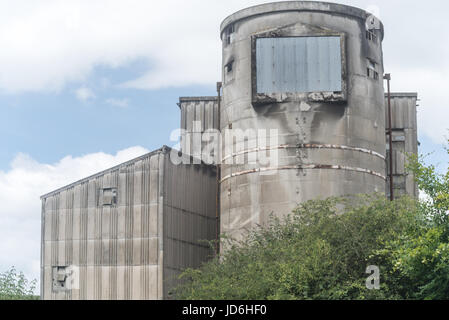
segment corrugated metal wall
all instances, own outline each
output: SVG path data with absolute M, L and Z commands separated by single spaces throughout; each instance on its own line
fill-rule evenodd
M 82 181 L 66 188 L 43 197 L 43 218 L 44 230 L 42 246 L 42 299 L 158 299 L 162 296 L 161 278 L 162 272 L 158 248 L 160 233 L 158 226 L 160 203 L 159 191 L 161 153 L 158 151 Z M 75 266 L 79 268 L 79 290 L 63 290 L 57 293 L 53 289 L 53 280 L 54 276 L 52 267 Z M 118 196 L 116 206 L 103 206 L 99 201 L 99 191 L 105 188 L 117 188 Z
M 167 169 L 165 174 L 164 195 L 164 276 L 165 281 L 164 285 L 166 296 L 170 293 L 170 288 L 174 288 L 178 282 L 177 278 L 181 271 L 187 268 L 196 268 L 214 255 L 209 242 L 215 239 L 217 222 L 216 215 L 216 194 L 217 186 L 215 166 L 195 165 L 182 165 L 174 166 L 167 157 L 166 162 Z
M 171 277 L 184 267 L 197 266 L 209 256 L 210 251 L 197 241 L 201 239 L 214 240 L 214 227 L 216 178 L 213 167 L 186 165 L 174 166 L 169 160 L 169 148 L 164 148 L 73 184 L 42 197 L 42 225 L 41 295 L 43 299 L 162 299 L 175 283 Z M 108 200 L 101 195 L 104 189 L 117 191 L 116 205 L 103 205 Z M 69 266 L 75 267 L 79 274 L 64 278 Z M 76 282 L 73 288 L 67 288 L 67 280 Z M 165 229 L 168 235 L 162 236 Z
M 256 44 L 257 76 L 257 93 L 265 94 L 293 92 L 333 92 L 342 90 L 342 71 L 340 37 L 295 37 L 263 38 L 257 39 Z
M 184 132 L 181 137 L 181 151 L 187 154 L 200 158 L 201 150 L 204 146 L 204 144 L 201 140 L 201 136 L 206 130 L 218 128 L 218 108 L 217 97 L 181 97 L 178 105 L 179 105 L 181 113 L 181 128 Z M 201 141 L 201 149 L 199 143 L 193 143 L 196 141 Z M 197 122 L 197 126 L 193 125 Z
M 395 198 L 406 194 L 414 197 L 418 197 L 418 189 L 412 174 L 406 172 L 407 154 L 418 154 L 417 125 L 417 93 L 391 93 L 392 122 L 393 136 L 393 183 Z M 388 178 L 386 191 L 389 196 L 389 180 Z M 389 152 L 387 152 L 387 165 L 389 163 Z M 389 166 L 387 166 L 387 177 L 389 173 Z M 387 136 L 387 148 L 389 147 L 388 142 L 388 133 Z M 388 105 L 388 101 L 386 97 L 386 105 Z M 386 117 L 388 124 L 388 112 Z M 387 113 L 389 108 L 386 108 Z

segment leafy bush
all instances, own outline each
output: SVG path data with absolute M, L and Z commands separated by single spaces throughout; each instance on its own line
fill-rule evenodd
M 182 277 L 189 280 L 177 289 L 177 298 L 182 299 L 353 299 L 400 298 L 400 292 L 389 286 L 391 280 L 383 279 L 382 290 L 368 290 L 365 285 L 368 275 L 364 272 L 369 265 L 379 266 L 382 270 L 385 265 L 384 255 L 374 254 L 388 243 L 396 239 L 406 230 L 412 228 L 418 210 L 414 201 L 406 198 L 391 203 L 382 196 L 372 197 L 364 196 L 356 200 L 332 199 L 321 201 L 311 201 L 303 204 L 290 215 L 282 220 L 273 218 L 269 226 L 250 231 L 246 239 L 239 242 L 228 240 L 228 247 L 220 259 L 216 258 L 198 270 L 186 270 Z M 344 205 L 344 213 L 340 213 Z
M 220 258 L 215 258 L 198 269 L 187 269 L 180 277 L 185 281 L 174 292 L 178 299 L 333 299 L 449 299 L 449 172 L 443 175 L 437 174 L 434 166 L 425 166 L 422 158 L 410 157 L 408 168 L 415 174 L 419 189 L 426 193 L 426 199 L 417 200 L 406 197 L 390 202 L 383 196 L 361 196 L 351 199 L 329 199 L 322 201 L 310 201 L 299 206 L 293 213 L 281 220 L 274 218 L 268 226 L 250 231 L 247 238 L 242 241 L 227 239 L 225 251 Z M 380 270 L 380 290 L 367 290 L 365 269 L 370 265 L 378 266 Z
M 0 273 L 0 300 L 36 300 L 40 298 L 34 295 L 34 289 L 35 291 L 37 280 L 28 281 L 25 276 L 22 272 L 18 272 L 13 266 L 11 269 L 3 273 Z

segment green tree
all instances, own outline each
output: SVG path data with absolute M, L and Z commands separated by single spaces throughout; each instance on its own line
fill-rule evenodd
M 176 290 L 176 297 L 180 299 L 399 299 L 403 297 L 400 286 L 395 283 L 401 280 L 384 268 L 392 266 L 384 260 L 391 257 L 387 254 L 375 254 L 409 230 L 414 228 L 419 210 L 414 199 L 404 198 L 391 202 L 386 200 L 384 196 L 360 196 L 353 199 L 329 199 L 322 201 L 312 201 L 302 204 L 291 214 L 282 220 L 274 218 L 268 226 L 250 231 L 248 237 L 242 241 L 228 240 L 228 247 L 220 259 L 215 259 L 196 270 L 186 270 L 182 276 L 187 281 Z M 366 268 L 370 265 L 380 266 L 382 275 L 381 290 L 367 290 L 366 285 Z
M 268 225 L 251 231 L 243 241 L 226 240 L 226 249 L 221 257 L 213 259 L 198 269 L 188 269 L 180 276 L 185 282 L 175 290 L 175 296 L 180 299 L 393 299 L 449 299 L 449 172 L 438 174 L 435 166 L 424 164 L 424 157 L 411 156 L 407 167 L 415 176 L 420 190 L 425 196 L 418 200 L 406 197 L 388 202 L 384 196 L 360 196 L 349 199 L 334 198 L 321 201 L 311 201 L 303 204 L 282 220 L 273 218 Z M 378 266 L 380 270 L 380 290 L 367 290 L 365 269 L 370 265 Z
M 408 169 L 414 173 L 419 188 L 425 195 L 418 203 L 420 220 L 414 227 L 397 239 L 389 242 L 384 249 L 377 252 L 378 256 L 383 256 L 390 264 L 389 275 L 403 278 L 401 285 L 407 298 L 420 299 L 449 299 L 449 171 L 444 174 L 438 174 L 434 165 L 426 165 L 424 161 L 425 157 L 409 156 Z
M 449 214 L 449 170 L 444 174 L 438 174 L 435 165 L 425 165 L 425 156 L 409 155 L 409 159 L 407 169 L 413 173 L 421 193 L 424 193 L 426 197 L 422 197 L 420 204 L 422 208 L 424 216 L 433 224 L 443 226 L 448 226 Z M 445 148 L 448 155 L 449 155 L 449 148 Z
M 35 289 L 37 281 L 35 280 L 29 281 L 22 272 L 19 272 L 13 267 L 7 271 L 0 274 L 0 300 L 35 300 L 39 298 L 33 294 Z

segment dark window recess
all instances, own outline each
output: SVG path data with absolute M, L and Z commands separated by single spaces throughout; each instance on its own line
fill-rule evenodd
M 367 77 L 377 80 L 379 79 L 379 74 L 377 70 L 377 63 L 376 63 L 369 59 L 367 59 Z
M 104 189 L 100 189 L 99 201 L 99 205 L 102 206 L 115 206 L 117 203 L 117 188 L 102 188 Z
M 225 67 L 226 74 L 227 73 L 231 72 L 233 71 L 233 67 L 234 61 L 232 61 L 228 63 Z
M 234 25 L 230 25 L 226 30 L 225 33 L 226 41 L 226 45 L 228 45 L 232 43 L 233 41 L 233 35 L 235 30 L 234 29 Z
M 366 38 L 370 41 L 376 42 L 377 40 L 377 35 L 371 30 L 367 30 L 366 33 Z
M 232 61 L 225 65 L 224 80 L 224 82 L 227 83 L 233 80 L 234 78 L 234 71 L 233 73 L 234 65 L 234 61 Z
M 52 287 L 54 292 L 63 291 L 67 290 L 68 284 L 67 282 L 69 274 L 68 273 L 68 268 L 65 266 L 57 266 L 52 268 Z

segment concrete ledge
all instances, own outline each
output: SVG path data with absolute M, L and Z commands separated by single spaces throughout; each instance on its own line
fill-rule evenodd
M 361 9 L 355 7 L 333 3 L 313 1 L 284 1 L 280 2 L 274 2 L 250 7 L 239 11 L 225 18 L 220 27 L 220 37 L 222 37 L 223 32 L 229 25 L 244 19 L 256 16 L 278 12 L 299 11 L 320 12 L 339 15 L 350 16 L 362 20 L 366 20 L 371 14 Z M 381 26 L 382 41 L 384 37 L 384 28 L 382 22 L 380 22 Z

